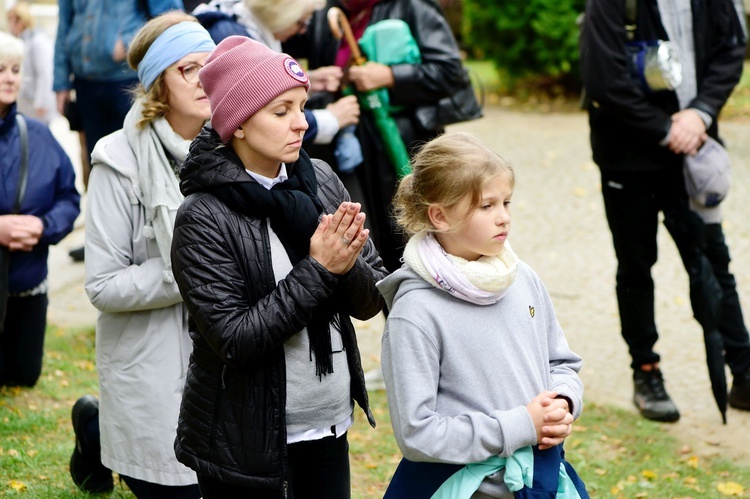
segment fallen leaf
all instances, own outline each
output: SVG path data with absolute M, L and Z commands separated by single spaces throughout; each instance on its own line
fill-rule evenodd
M 19 451 L 15 449 L 9 449 L 7 452 L 8 455 L 12 457 L 15 457 L 19 455 Z
M 649 480 L 654 480 L 658 478 L 658 475 L 654 472 L 650 470 L 642 470 L 641 475 L 645 478 Z
M 8 482 L 9 486 L 17 492 L 21 492 L 26 490 L 27 488 L 26 484 L 23 482 L 16 480 L 10 480 L 12 481 Z
M 689 466 L 696 469 L 698 468 L 699 460 L 698 456 L 693 455 L 689 458 L 688 458 L 687 462 L 688 466 Z
M 722 495 L 729 496 L 742 496 L 744 493 L 744 488 L 741 484 L 734 482 L 721 482 L 717 485 L 717 489 Z
M 75 362 L 76 367 L 77 367 L 82 370 L 89 371 L 94 371 L 95 369 L 95 365 L 92 361 L 88 360 L 83 360 Z

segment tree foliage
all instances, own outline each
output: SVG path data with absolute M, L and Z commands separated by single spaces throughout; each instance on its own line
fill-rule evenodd
M 467 45 L 479 55 L 491 60 L 514 78 L 539 75 L 562 79 L 578 76 L 578 34 L 577 17 L 585 9 L 585 0 L 463 0 L 464 25 L 463 29 Z

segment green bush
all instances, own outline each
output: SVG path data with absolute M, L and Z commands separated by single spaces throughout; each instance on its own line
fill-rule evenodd
M 577 16 L 585 9 L 585 0 L 463 0 L 463 32 L 467 46 L 474 52 L 474 56 L 491 60 L 502 70 L 515 79 L 537 76 L 548 77 L 557 81 L 578 81 L 578 35 Z

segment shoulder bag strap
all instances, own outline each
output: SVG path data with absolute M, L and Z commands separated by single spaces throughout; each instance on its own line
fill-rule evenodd
M 15 118 L 19 129 L 20 147 L 20 164 L 18 185 L 13 209 L 13 213 L 16 214 L 20 212 L 22 202 L 25 195 L 28 177 L 29 146 L 28 141 L 28 133 L 26 121 L 22 115 L 17 113 Z

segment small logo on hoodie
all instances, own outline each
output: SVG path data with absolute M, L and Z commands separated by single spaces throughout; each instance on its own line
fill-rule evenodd
M 535 308 L 533 306 L 529 306 L 529 311 L 531 318 L 534 318 L 535 314 Z

